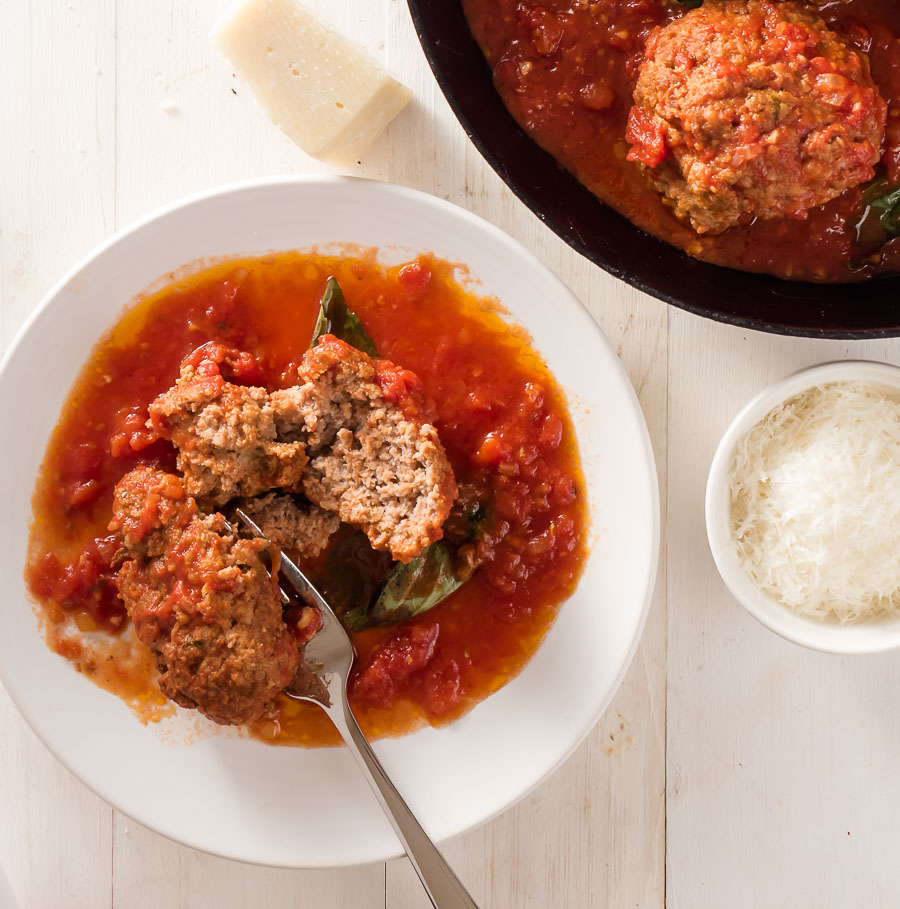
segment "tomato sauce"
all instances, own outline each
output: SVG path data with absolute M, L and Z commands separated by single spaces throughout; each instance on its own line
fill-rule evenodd
M 343 256 L 291 253 L 221 263 L 174 282 L 130 308 L 99 343 L 72 390 L 46 452 L 33 498 L 34 519 L 25 579 L 38 604 L 49 645 L 102 686 L 122 697 L 145 719 L 157 719 L 175 710 L 159 692 L 150 653 L 137 641 L 115 586 L 115 540 L 108 532 L 114 484 L 141 462 L 174 470 L 174 449 L 147 430 L 148 404 L 175 382 L 182 359 L 207 341 L 251 352 L 261 375 L 254 377 L 271 389 L 294 383 L 298 361 L 309 344 L 326 278 L 333 274 L 381 355 L 418 376 L 437 413 L 436 424 L 465 499 L 487 505 L 488 516 L 472 559 L 479 569 L 457 592 L 428 612 L 390 627 L 369 629 L 353 635 L 357 658 L 349 692 L 357 716 L 369 736 L 401 735 L 426 723 L 438 726 L 457 717 L 512 678 L 530 658 L 577 581 L 585 556 L 587 510 L 574 433 L 562 393 L 524 332 L 509 326 L 497 301 L 476 296 L 457 282 L 457 267 L 427 254 L 396 268 L 381 267 L 374 251 L 354 251 Z M 335 744 L 337 735 L 319 708 L 279 696 L 276 717 L 252 724 L 251 734 L 275 744 Z M 304 566 L 315 576 L 318 563 Z
M 863 187 L 850 189 L 831 201 L 810 211 L 807 219 L 757 220 L 715 236 L 699 235 L 676 218 L 648 182 L 637 163 L 627 160 L 626 128 L 643 50 L 651 30 L 685 14 L 690 8 L 670 0 L 462 0 L 470 26 L 492 68 L 496 89 L 523 129 L 596 195 L 643 229 L 705 261 L 743 270 L 771 273 L 785 278 L 830 282 L 856 281 L 900 269 L 900 238 L 870 256 L 856 247 L 853 226 L 859 218 Z M 895 0 L 833 0 L 816 5 L 827 25 L 868 56 L 874 78 L 888 106 L 888 118 L 881 165 L 892 185 L 900 182 L 900 4 Z

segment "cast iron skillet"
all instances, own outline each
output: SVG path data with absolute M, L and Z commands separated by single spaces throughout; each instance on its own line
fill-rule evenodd
M 543 222 L 579 252 L 616 277 L 668 303 L 706 317 L 739 326 L 787 335 L 850 339 L 900 336 L 900 275 L 872 280 L 861 284 L 831 285 L 791 282 L 702 263 L 642 231 L 592 195 L 521 130 L 493 88 L 490 69 L 469 30 L 459 0 L 407 0 L 413 20 L 427 58 L 443 92 L 472 142 L 511 189 Z

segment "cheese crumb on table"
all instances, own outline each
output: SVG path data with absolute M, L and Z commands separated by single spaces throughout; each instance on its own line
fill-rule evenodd
M 213 45 L 231 62 L 236 74 L 251 88 L 258 102 L 272 121 L 307 153 L 337 167 L 353 163 L 361 157 L 410 99 L 411 92 L 367 60 L 360 49 L 322 25 L 317 19 L 294 0 L 242 0 L 220 18 L 209 34 Z

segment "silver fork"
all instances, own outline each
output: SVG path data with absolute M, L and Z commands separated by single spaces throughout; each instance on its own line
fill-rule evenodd
M 321 611 L 323 625 L 304 649 L 298 674 L 291 689 L 283 691 L 288 697 L 317 704 L 326 712 L 349 748 L 401 842 L 433 905 L 439 909 L 478 909 L 477 905 L 422 827 L 387 775 L 354 717 L 347 698 L 347 682 L 354 658 L 353 646 L 341 623 L 323 597 L 293 561 L 281 554 L 280 571 L 305 603 Z M 266 539 L 259 526 L 241 509 L 237 507 L 235 514 L 256 536 Z

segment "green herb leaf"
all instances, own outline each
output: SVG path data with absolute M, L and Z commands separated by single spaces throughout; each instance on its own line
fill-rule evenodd
M 489 512 L 484 505 L 474 501 L 463 505 L 457 504 L 454 515 L 445 525 L 445 538 L 431 545 L 408 564 L 392 563 L 376 599 L 365 598 L 357 601 L 358 605 L 346 612 L 342 618 L 349 630 L 358 630 L 376 625 L 392 624 L 429 610 L 444 600 L 471 578 L 476 569 L 474 544 L 484 535 L 483 525 Z
M 377 356 L 375 345 L 367 333 L 358 317 L 349 309 L 338 281 L 333 277 L 328 277 L 321 301 L 319 313 L 311 341 L 310 347 L 315 347 L 323 335 L 330 334 L 371 356 Z
M 360 530 L 348 535 L 330 550 L 321 569 L 316 574 L 315 581 L 338 616 L 343 617 L 348 611 L 356 609 L 368 610 L 377 598 L 394 563 L 389 554 L 373 550 L 365 534 Z
M 456 573 L 453 549 L 443 541 L 434 544 L 408 564 L 393 563 L 389 554 L 372 549 L 364 532 L 355 532 L 344 538 L 330 552 L 321 570 L 317 573 L 316 582 L 342 622 L 352 632 L 375 626 L 392 624 L 429 610 L 460 586 L 472 573 Z
M 466 520 L 466 534 L 463 542 L 475 542 L 482 536 L 483 530 L 483 525 L 487 517 L 488 511 L 486 505 L 478 503 L 472 506 L 464 512 Z
M 861 248 L 869 250 L 879 248 L 890 239 L 900 236 L 900 186 L 890 189 L 886 175 L 881 175 L 871 182 L 862 195 L 858 209 L 858 219 L 853 223 L 856 245 Z
M 684 6 L 690 8 L 696 8 L 702 5 L 703 0 L 675 0 L 679 5 Z
M 900 236 L 900 186 L 870 202 L 871 208 L 881 212 L 880 219 L 881 224 L 887 234 L 894 238 Z
M 443 541 L 437 541 L 407 564 L 398 564 L 390 573 L 378 597 L 370 607 L 359 606 L 346 612 L 341 619 L 349 630 L 354 631 L 378 625 L 392 624 L 428 611 L 460 587 L 466 579 L 457 575 L 451 550 Z

